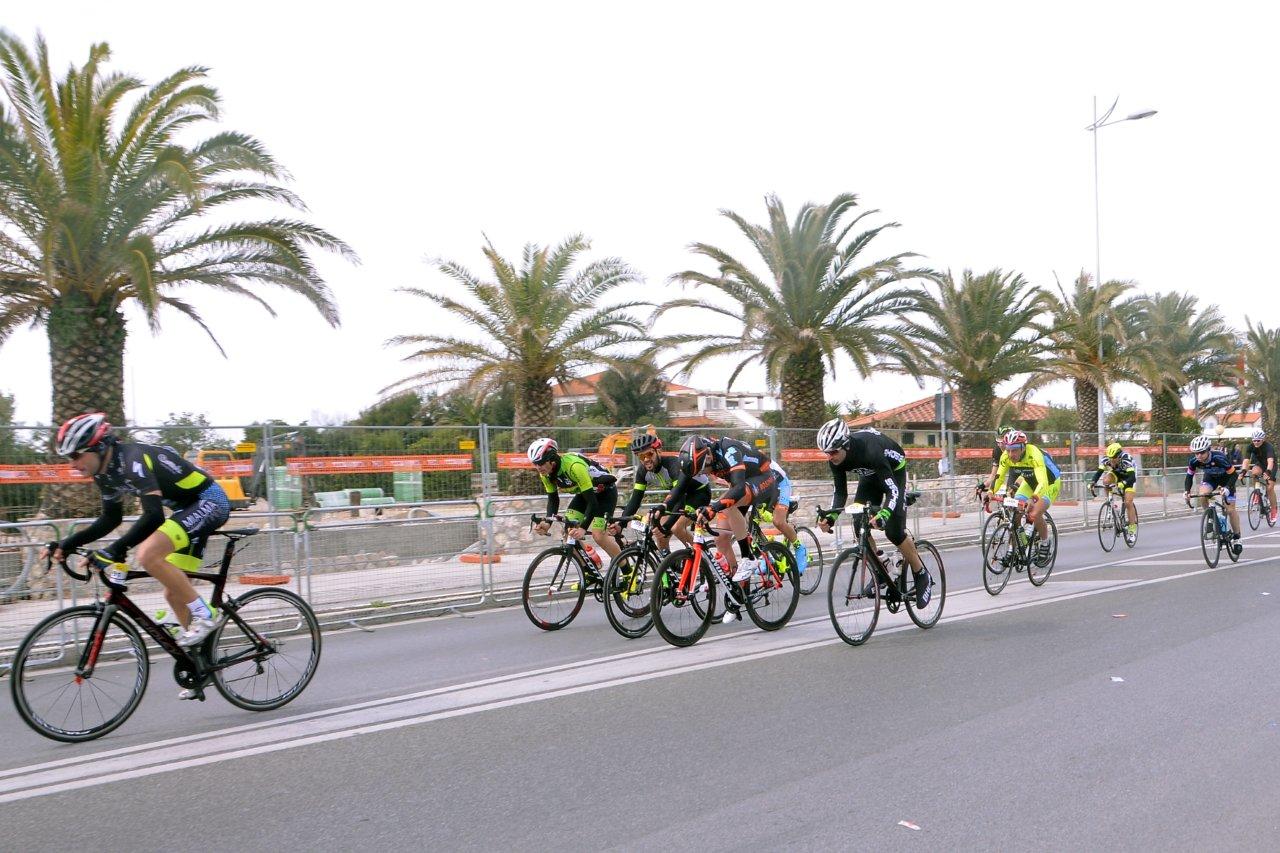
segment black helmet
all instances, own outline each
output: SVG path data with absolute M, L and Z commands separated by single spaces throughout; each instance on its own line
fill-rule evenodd
M 662 441 L 656 436 L 646 432 L 642 432 L 633 438 L 631 442 L 630 448 L 633 453 L 639 453 L 648 450 L 660 450 L 663 445 Z
M 679 454 L 682 473 L 691 476 L 697 476 L 703 471 L 710 454 L 713 443 L 707 438 L 695 435 L 687 437 L 682 444 Z

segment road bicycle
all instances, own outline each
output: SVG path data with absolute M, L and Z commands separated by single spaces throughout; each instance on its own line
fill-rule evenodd
M 932 628 L 938 621 L 945 605 L 946 589 L 945 569 L 938 549 L 926 540 L 916 540 L 915 545 L 932 585 L 931 598 L 924 609 L 916 608 L 916 592 L 913 574 L 901 556 L 895 562 L 896 578 L 890 571 L 881 551 L 872 540 L 870 519 L 879 511 L 879 505 L 852 503 L 844 511 L 853 517 L 857 541 L 853 546 L 841 552 L 834 561 L 828 587 L 828 608 L 832 623 L 841 640 L 857 647 L 870 638 L 878 622 L 882 601 L 890 613 L 897 613 L 904 605 L 912 622 L 922 629 Z M 905 494 L 906 506 L 913 505 L 921 493 L 912 491 Z
M 694 527 L 694 546 L 673 552 L 659 564 L 653 581 L 650 599 L 655 628 L 667 643 L 682 647 L 694 644 L 703 636 L 714 618 L 718 583 L 726 592 L 732 604 L 746 610 L 753 623 L 762 630 L 773 631 L 782 628 L 794 614 L 799 598 L 798 580 L 791 552 L 780 543 L 765 540 L 757 552 L 759 567 L 748 580 L 736 583 L 731 580 L 732 570 L 722 556 L 712 557 L 712 546 L 719 531 L 708 524 Z M 696 513 L 680 513 L 695 520 Z
M 1221 554 L 1225 548 L 1232 563 L 1239 561 L 1240 555 L 1233 546 L 1235 542 L 1226 508 L 1224 490 L 1220 487 L 1214 489 L 1208 496 L 1207 505 L 1201 518 L 1200 531 L 1200 539 L 1203 556 L 1209 568 L 1216 568 L 1220 560 Z M 1194 508 L 1190 498 L 1185 501 L 1189 508 Z
M 825 564 L 825 557 L 822 547 L 814 530 L 798 523 L 795 527 L 797 538 L 806 548 L 806 564 L 799 576 L 799 586 L 802 596 L 811 594 L 819 587 Z M 760 523 L 769 523 L 773 521 L 772 513 L 762 506 L 757 513 Z M 799 508 L 799 500 L 794 500 L 789 503 L 788 518 L 794 519 Z
M 216 531 L 227 539 L 218 572 L 189 572 L 189 578 L 212 582 L 216 627 L 207 639 L 192 648 L 182 648 L 167 628 L 153 620 L 127 595 L 127 580 L 149 577 L 145 572 L 129 571 L 124 583 L 114 583 L 97 567 L 82 574 L 71 568 L 64 557 L 59 563 L 62 570 L 80 582 L 97 576 L 108 591 L 94 603 L 62 609 L 39 622 L 19 645 L 9 671 L 12 699 L 21 718 L 39 734 L 62 742 L 82 742 L 100 737 L 119 727 L 137 709 L 148 683 L 151 661 L 139 627 L 174 660 L 173 678 L 193 698 L 203 701 L 210 683 L 230 703 L 245 710 L 264 711 L 279 708 L 300 695 L 315 674 L 321 654 L 321 629 L 312 608 L 296 594 L 280 588 L 255 589 L 235 597 L 223 598 L 228 572 L 239 543 L 258 532 L 255 528 Z
M 1118 539 L 1122 539 L 1128 548 L 1134 548 L 1137 540 L 1137 530 L 1130 534 L 1126 520 L 1126 504 L 1122 492 L 1118 492 L 1115 484 L 1103 484 L 1107 496 L 1099 508 L 1097 524 L 1098 539 L 1104 552 L 1111 552 L 1115 546 Z M 1135 505 L 1128 509 L 1132 514 L 1133 524 L 1138 525 L 1137 507 Z M 1095 494 L 1096 486 L 1091 488 L 1091 494 Z
M 651 582 L 662 555 L 652 535 L 653 522 L 651 518 L 645 521 L 632 521 L 632 528 L 641 531 L 641 538 L 636 542 L 623 548 L 617 557 L 612 560 L 603 580 L 603 599 L 607 619 L 618 634 L 629 639 L 640 638 L 649 632 L 653 624 L 650 603 Z
M 1016 497 L 997 494 L 1000 502 L 983 527 L 988 530 L 982 545 L 984 589 L 992 596 L 999 595 L 1015 572 L 1025 572 L 1033 586 L 1041 586 L 1046 582 L 1055 565 L 1058 547 L 1058 535 L 1056 525 L 1050 513 L 1045 512 L 1044 519 L 1049 531 L 1050 556 L 1043 566 L 1037 563 L 1039 536 L 1029 522 L 1024 523 L 1021 503 Z
M 1247 516 L 1251 530 L 1257 530 L 1264 519 L 1270 527 L 1274 527 L 1276 522 L 1272 520 L 1271 509 L 1271 504 L 1267 497 L 1265 485 L 1266 478 L 1252 477 L 1252 485 L 1247 504 Z
M 522 583 L 522 603 L 527 616 L 534 625 L 545 631 L 559 630 L 570 624 L 578 614 L 588 593 L 603 604 L 605 596 L 599 554 L 583 539 L 570 539 L 567 534 L 571 525 L 562 514 L 548 516 L 532 515 L 531 527 L 544 521 L 562 524 L 562 544 L 548 548 L 537 555 L 527 570 Z M 620 537 L 614 536 L 620 547 L 625 544 Z

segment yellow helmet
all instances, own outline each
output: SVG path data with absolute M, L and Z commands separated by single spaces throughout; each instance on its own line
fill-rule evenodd
M 1117 442 L 1113 442 L 1107 446 L 1105 451 L 1107 458 L 1115 458 L 1119 456 L 1123 449 L 1121 444 Z

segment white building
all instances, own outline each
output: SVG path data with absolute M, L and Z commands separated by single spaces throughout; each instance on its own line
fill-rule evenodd
M 757 415 L 762 412 L 779 410 L 781 401 L 772 394 L 751 392 L 708 392 L 671 382 L 666 382 L 666 408 L 671 426 L 692 428 L 720 426 L 759 428 L 764 425 Z M 586 409 L 597 401 L 595 386 L 605 371 L 553 385 L 553 394 L 557 417 L 580 416 Z

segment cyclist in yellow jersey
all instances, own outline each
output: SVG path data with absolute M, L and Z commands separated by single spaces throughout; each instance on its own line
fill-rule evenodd
M 1022 431 L 1014 430 L 1006 435 L 1005 449 L 1001 456 L 994 487 L 999 493 L 1011 475 L 1023 478 L 1015 494 L 1021 505 L 1021 509 L 1033 524 L 1040 541 L 1035 560 L 1038 565 L 1047 565 L 1052 553 L 1047 522 L 1043 516 L 1061 491 L 1061 471 L 1051 457 L 1035 445 L 1030 444 Z

